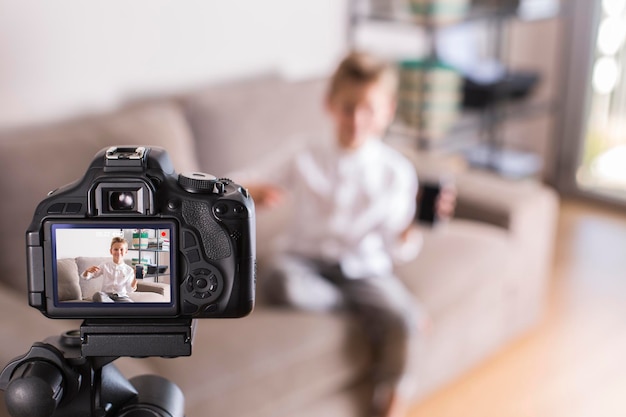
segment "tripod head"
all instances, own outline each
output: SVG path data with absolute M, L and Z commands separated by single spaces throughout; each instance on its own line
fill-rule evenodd
M 191 320 L 174 320 L 167 322 L 153 322 L 138 321 L 121 324 L 110 321 L 85 321 L 80 329 L 34 343 L 26 354 L 11 361 L 0 374 L 0 389 L 5 391 L 5 402 L 10 415 L 14 417 L 103 417 L 108 416 L 131 417 L 184 417 L 184 397 L 181 390 L 173 383 L 157 375 L 143 375 L 127 380 L 112 362 L 120 356 L 163 356 L 170 357 L 190 355 L 193 330 Z

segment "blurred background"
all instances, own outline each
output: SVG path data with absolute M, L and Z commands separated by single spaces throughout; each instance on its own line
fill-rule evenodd
M 460 153 L 472 164 L 482 165 L 513 177 L 537 176 L 555 185 L 563 192 L 590 195 L 614 202 L 623 202 L 626 175 L 620 165 L 626 154 L 622 132 L 625 89 L 621 74 L 624 56 L 624 0 L 449 0 L 432 3 L 424 0 L 321 0 L 313 2 L 235 0 L 227 2 L 194 0 L 88 1 L 0 0 L 0 129 L 64 119 L 79 114 L 108 111 L 133 98 L 187 91 L 209 84 L 274 72 L 295 80 L 325 77 L 345 51 L 353 47 L 368 48 L 397 60 L 405 75 L 398 130 L 403 136 L 408 128 L 416 145 L 433 150 Z M 435 92 L 427 96 L 423 84 Z M 416 76 L 427 80 L 416 86 Z
M 325 74 L 345 47 L 346 9 L 344 1 L 325 0 L 310 2 L 296 2 L 285 0 L 254 1 L 250 0 L 221 1 L 185 0 L 92 1 L 66 0 L 51 2 L 36 0 L 18 1 L 0 0 L 0 127 L 4 127 L 67 117 L 76 113 L 103 111 L 137 95 L 153 95 L 184 90 L 210 83 L 279 70 L 296 78 Z

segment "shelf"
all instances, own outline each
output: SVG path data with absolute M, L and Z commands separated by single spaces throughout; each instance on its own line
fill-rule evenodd
M 478 134 L 486 132 L 489 128 L 506 121 L 514 121 L 554 112 L 557 107 L 557 102 L 533 97 L 516 101 L 503 102 L 500 106 L 486 110 L 478 109 L 468 109 L 460 111 L 457 120 L 444 136 L 438 137 L 427 137 L 420 129 L 409 126 L 400 121 L 396 121 L 390 126 L 388 134 L 392 136 L 404 136 L 415 139 L 417 147 L 424 150 L 433 150 L 450 153 L 459 151 L 469 146 L 473 146 L 483 141 Z
M 473 148 L 465 153 L 466 160 L 470 166 L 492 170 L 502 176 L 513 179 L 520 179 L 537 176 L 542 168 L 542 163 L 540 158 L 533 153 L 509 149 L 499 149 L 485 145 Z
M 132 243 L 132 247 L 127 250 L 137 256 L 131 259 L 137 265 L 143 265 L 144 273 L 141 279 L 145 279 L 149 281 L 159 282 L 159 277 L 165 277 L 169 275 L 170 257 L 163 262 L 161 254 L 169 254 L 170 250 L 169 243 L 169 234 L 166 230 L 156 229 L 138 229 L 133 232 Z M 148 273 L 148 265 L 154 265 L 157 269 L 152 273 Z M 165 266 L 167 270 L 159 273 L 158 268 Z
M 525 23 L 554 19 L 562 15 L 559 2 L 555 0 L 469 0 L 463 13 L 464 1 L 440 4 L 460 6 L 451 12 L 412 14 L 409 7 L 411 0 L 352 0 L 350 35 L 354 46 L 378 52 L 394 60 L 409 60 L 435 63 L 433 68 L 426 67 L 412 75 L 409 70 L 402 66 L 397 120 L 390 126 L 386 139 L 408 146 L 441 155 L 455 155 L 465 159 L 469 165 L 488 169 L 507 177 L 520 178 L 537 175 L 543 169 L 541 156 L 515 149 L 514 143 L 508 143 L 510 131 L 506 127 L 519 125 L 543 116 L 556 114 L 559 102 L 537 86 L 544 82 L 543 75 L 533 82 L 526 91 L 518 91 L 521 84 L 512 82 L 500 89 L 500 98 L 494 95 L 497 91 L 488 92 L 492 97 L 483 107 L 459 109 L 471 85 L 463 79 L 462 70 L 470 79 L 468 67 L 455 71 L 463 89 L 456 91 L 456 99 L 449 88 L 456 83 L 437 70 L 437 63 L 452 63 L 441 51 L 442 45 L 437 43 L 440 34 L 436 31 L 468 23 L 484 23 L 485 28 L 478 28 L 484 36 L 489 36 L 488 54 L 506 68 L 511 61 L 509 55 L 511 21 Z M 510 69 L 514 76 L 531 69 Z M 382 35 L 375 38 L 369 32 L 376 31 Z M 417 4 L 429 4 L 413 0 Z M 475 91 L 482 92 L 477 86 Z
M 376 22 L 398 24 L 417 25 L 426 29 L 439 29 L 464 23 L 497 19 L 519 19 L 527 21 L 536 21 L 554 18 L 560 14 L 559 1 L 554 1 L 552 5 L 549 4 L 542 9 L 529 7 L 523 8 L 521 5 L 523 1 L 519 2 L 496 0 L 490 1 L 491 5 L 480 4 L 476 5 L 470 0 L 466 9 L 457 16 L 453 16 L 441 21 L 432 21 L 437 19 L 437 15 L 413 14 L 410 10 L 410 0 L 406 1 L 405 7 L 394 6 L 391 0 L 375 1 L 353 0 L 352 9 L 352 15 L 353 23 L 360 22 Z
M 413 15 L 409 12 L 381 12 L 377 11 L 367 12 L 357 12 L 353 17 L 356 22 L 374 22 L 394 24 L 402 24 L 422 27 L 426 29 L 430 29 L 435 30 L 468 22 L 484 20 L 508 18 L 516 18 L 517 14 L 515 8 L 500 9 L 493 7 L 472 7 L 462 16 L 448 20 L 439 22 L 426 21 L 426 16 Z
M 486 110 L 477 109 L 467 110 L 463 112 L 468 117 L 480 118 L 482 112 L 485 118 L 484 112 L 492 113 L 486 117 L 490 117 L 490 121 L 494 123 L 500 123 L 507 120 L 515 120 L 537 116 L 543 114 L 554 112 L 558 106 L 556 100 L 538 99 L 530 97 L 529 98 L 511 101 L 505 100 L 497 104 Z

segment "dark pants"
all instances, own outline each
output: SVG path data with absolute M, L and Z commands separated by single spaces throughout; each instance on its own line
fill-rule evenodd
M 119 296 L 118 294 L 114 293 L 96 292 L 92 298 L 94 302 L 133 302 L 131 298 L 127 296 Z
M 311 311 L 323 311 L 346 309 L 354 313 L 360 320 L 371 342 L 374 358 L 373 378 L 376 385 L 384 385 L 394 390 L 399 389 L 409 395 L 414 387 L 414 379 L 409 359 L 418 329 L 420 310 L 418 302 L 399 279 L 393 275 L 353 278 L 346 277 L 342 272 L 340 265 L 309 259 L 297 255 L 288 254 L 277 257 L 273 262 L 267 281 L 268 299 L 272 302 Z

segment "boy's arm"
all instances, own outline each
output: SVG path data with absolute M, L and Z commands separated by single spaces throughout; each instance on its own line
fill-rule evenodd
M 87 280 L 89 280 L 102 274 L 102 268 L 101 268 L 97 266 L 92 266 L 88 268 L 81 274 L 81 277 Z
M 135 271 L 133 270 L 127 274 L 126 279 L 126 283 L 127 291 L 129 292 L 133 292 L 137 290 L 137 286 L 138 284 L 137 279 L 135 275 Z
M 394 261 L 398 263 L 403 263 L 408 262 L 415 258 L 419 253 L 423 244 L 423 236 L 422 232 L 418 226 L 412 223 L 411 224 L 390 244 L 390 253 Z
M 282 203 L 287 192 L 293 186 L 292 182 L 294 177 L 296 161 L 301 151 L 300 147 L 289 147 L 281 152 L 274 154 L 269 158 L 258 163 L 255 167 L 236 172 L 230 173 L 229 178 L 233 178 L 236 182 L 246 187 L 253 199 L 257 208 L 274 208 Z
M 283 202 L 285 193 L 284 189 L 272 184 L 253 184 L 247 187 L 247 188 L 255 203 L 255 206 L 259 208 L 275 208 Z
M 416 198 L 418 190 L 418 180 L 414 169 L 411 164 L 399 164 L 400 174 L 389 185 L 385 198 L 387 206 L 395 208 L 392 216 L 391 214 L 385 223 L 385 238 L 388 250 L 394 261 L 402 263 L 407 262 L 415 258 L 421 249 L 423 241 L 422 233 L 415 221 L 416 207 Z

